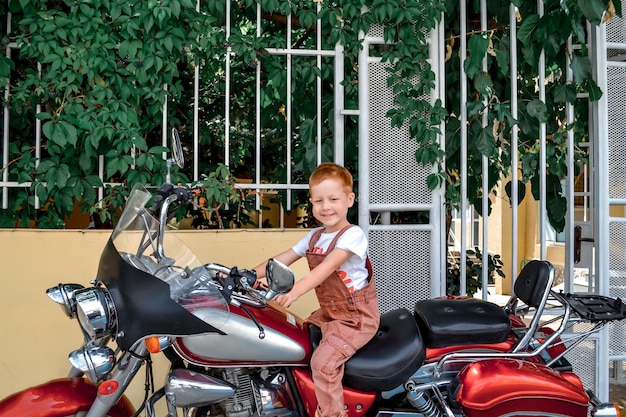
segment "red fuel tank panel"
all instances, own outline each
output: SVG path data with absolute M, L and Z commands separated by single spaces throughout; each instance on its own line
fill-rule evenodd
M 564 375 L 544 365 L 513 359 L 497 359 L 476 362 L 469 365 L 458 374 L 460 385 L 456 395 L 457 401 L 467 417 L 486 417 L 507 415 L 516 416 L 561 415 L 586 417 L 589 400 L 581 381 L 576 375 L 570 373 Z

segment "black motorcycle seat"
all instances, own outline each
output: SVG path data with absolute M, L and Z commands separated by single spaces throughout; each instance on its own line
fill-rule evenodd
M 510 319 L 504 309 L 497 305 L 488 301 L 469 298 L 450 299 L 443 298 L 417 301 L 414 311 L 415 319 L 422 334 L 427 347 L 434 348 L 456 345 L 479 344 L 490 344 L 502 342 L 507 338 L 511 331 Z
M 422 366 L 425 360 L 425 349 L 420 332 L 409 310 L 401 308 L 382 314 L 379 330 L 370 342 L 360 349 L 346 362 L 343 382 L 345 386 L 364 391 L 377 392 L 386 391 L 397 387 L 403 383 Z M 311 339 L 314 349 L 318 346 L 322 336 L 320 328 L 314 325 L 309 325 Z

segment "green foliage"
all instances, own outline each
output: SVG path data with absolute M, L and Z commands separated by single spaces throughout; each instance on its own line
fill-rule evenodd
M 135 182 L 158 183 L 164 175 L 164 163 L 159 142 L 163 107 L 166 98 L 174 100 L 182 95 L 181 71 L 193 65 L 195 53 L 206 43 L 205 37 L 213 17 L 195 11 L 195 3 L 188 0 L 148 1 L 135 4 L 113 0 L 97 0 L 79 3 L 71 1 L 51 2 L 36 0 L 12 0 L 3 12 L 2 32 L 6 33 L 6 11 L 12 12 L 13 31 L 10 35 L 20 47 L 19 56 L 9 65 L 0 60 L 0 80 L 4 84 L 11 79 L 11 94 L 5 103 L 10 111 L 10 164 L 2 169 L 9 171 L 10 180 L 32 183 L 23 199 L 18 192 L 14 213 L 3 219 L 19 217 L 23 226 L 35 222 L 36 227 L 63 227 L 65 218 L 72 213 L 76 200 L 84 211 L 99 212 L 103 219 L 110 219 L 123 202 L 126 192 Z M 122 196 L 109 195 L 100 203 L 94 189 L 104 184 L 123 184 Z M 41 155 L 35 155 L 32 139 L 36 134 L 35 118 L 41 123 L 42 141 Z M 35 195 L 46 212 L 42 218 L 34 208 Z M 105 172 L 100 176 L 98 169 L 100 156 L 104 158 Z M 12 39 L 4 37 L 3 44 Z
M 479 152 L 468 152 L 467 167 L 468 201 L 483 216 L 481 200 L 484 193 L 497 196 L 497 185 L 510 174 L 511 158 L 511 132 L 514 125 L 518 128 L 519 183 L 520 201 L 524 198 L 524 184 L 530 183 L 533 197 L 539 199 L 540 152 L 545 150 L 547 182 L 546 190 L 548 219 L 557 232 L 563 230 L 565 223 L 565 199 L 561 184 L 567 174 L 567 132 L 573 129 L 576 148 L 573 152 L 576 167 L 585 162 L 588 156 L 579 144 L 588 141 L 587 112 L 588 102 L 577 100 L 577 93 L 588 93 L 590 101 L 598 100 L 602 94 L 593 78 L 586 45 L 585 18 L 597 25 L 613 4 L 605 0 L 577 1 L 545 1 L 543 16 L 538 15 L 535 1 L 521 0 L 514 2 L 518 10 L 517 39 L 510 40 L 509 2 L 501 0 L 487 1 L 488 23 L 487 31 L 471 24 L 479 20 L 478 2 L 468 3 L 468 39 L 467 45 L 468 55 L 463 65 L 468 78 L 467 96 L 461 96 L 459 85 L 459 69 L 461 64 L 459 49 L 458 0 L 446 0 L 446 36 L 447 42 L 446 79 L 446 108 L 450 116 L 446 121 L 446 198 L 451 207 L 456 207 L 460 202 L 461 105 L 467 108 L 468 148 Z M 516 42 L 520 59 L 515 70 L 518 83 L 518 109 L 517 120 L 512 115 L 510 93 L 511 65 L 509 52 L 512 42 Z M 545 61 L 545 101 L 540 100 L 537 90 L 539 57 L 543 50 Z M 482 188 L 482 158 L 488 160 L 488 190 Z M 546 130 L 546 148 L 541 150 L 539 126 L 544 122 Z M 583 46 L 579 51 L 568 50 L 567 43 L 569 38 Z M 575 119 L 569 121 L 566 114 L 566 104 L 574 105 Z M 573 74 L 573 82 L 568 81 L 565 76 L 568 64 Z M 505 187 L 505 191 L 510 197 L 511 187 L 510 182 Z M 621 5 L 618 0 L 615 8 L 621 13 Z M 488 210 L 492 210 L 490 197 Z
M 484 256 L 477 246 L 472 250 L 467 250 L 466 265 L 466 295 L 473 297 L 482 287 L 482 268 Z M 451 262 L 449 258 L 447 262 L 446 278 L 447 290 L 447 295 L 460 295 L 460 275 L 459 264 L 455 262 Z M 502 269 L 503 265 L 500 255 L 495 254 L 493 255 L 488 254 L 487 259 L 488 271 L 487 275 L 488 279 L 488 284 L 494 283 L 494 279 L 497 275 L 503 279 L 505 275 Z
M 230 21 L 235 23 L 226 39 L 226 0 L 202 2 L 199 11 L 191 0 L 150 0 L 133 4 L 112 0 L 73 1 L 13 0 L 0 5 L 0 14 L 12 13 L 12 32 L 6 36 L 6 18 L 1 21 L 2 47 L 13 41 L 20 45 L 19 56 L 9 60 L 0 56 L 0 86 L 11 85 L 9 99 L 1 98 L 10 112 L 10 162 L 6 167 L 11 181 L 30 183 L 30 187 L 12 193 L 12 208 L 0 215 L 0 224 L 60 228 L 76 203 L 104 222 L 112 220 L 124 202 L 124 196 L 134 183 L 160 184 L 165 177 L 164 148 L 160 142 L 164 103 L 168 99 L 167 125 L 179 126 L 187 150 L 193 129 L 192 102 L 199 101 L 200 172 L 227 187 L 206 198 L 219 206 L 240 208 L 230 182 L 234 178 L 259 178 L 265 182 L 305 183 L 316 163 L 317 145 L 321 144 L 323 160 L 332 160 L 334 63 L 330 57 L 320 67 L 312 57 L 291 56 L 292 80 L 286 80 L 287 57 L 267 53 L 268 48 L 286 48 L 286 19 L 291 18 L 291 47 L 316 48 L 317 31 L 322 30 L 323 49 L 333 49 L 338 42 L 345 49 L 345 107 L 357 108 L 359 32 L 367 32 L 372 25 L 380 26 L 389 45 L 376 51 L 387 65 L 389 86 L 395 94 L 394 106 L 386 112 L 392 127 L 406 126 L 417 143 L 416 161 L 435 168 L 427 183 L 432 189 L 446 184 L 446 197 L 451 207 L 459 203 L 460 106 L 467 106 L 471 153 L 468 162 L 469 200 L 480 212 L 482 193 L 493 193 L 511 165 L 510 132 L 515 124 L 519 129 L 520 184 L 531 183 L 536 197 L 539 165 L 539 123 L 546 123 L 547 136 L 549 219 L 558 231 L 564 222 L 561 181 L 565 174 L 566 132 L 573 128 L 577 143 L 587 140 L 585 125 L 565 118 L 565 103 L 575 103 L 578 92 L 587 92 L 592 101 L 602 96 L 593 79 L 586 49 L 570 53 L 565 47 L 568 37 L 585 44 L 584 16 L 597 25 L 613 4 L 607 0 L 546 0 L 544 16 L 537 15 L 535 1 L 515 0 L 519 10 L 518 39 L 509 40 L 508 1 L 488 0 L 489 24 L 487 31 L 475 30 L 467 34 L 469 54 L 463 65 L 470 83 L 466 98 L 459 91 L 458 0 L 344 0 L 316 2 L 265 0 L 244 0 L 231 7 Z M 430 65 L 428 35 L 445 14 L 447 46 L 445 108 L 440 99 L 432 103 L 428 99 L 437 79 Z M 508 88 L 510 77 L 509 51 L 513 40 L 524 58 L 517 66 L 520 100 L 517 119 L 512 116 Z M 346 117 L 345 136 L 346 165 L 356 173 L 358 141 L 357 121 Z M 537 62 L 543 49 L 546 62 L 546 100 L 540 101 L 536 94 Z M 226 53 L 230 59 L 230 132 L 224 130 Z M 261 131 L 261 173 L 254 172 L 257 125 Z M 488 190 L 481 189 L 482 156 L 490 162 Z M 575 81 L 569 84 L 563 76 L 569 52 Z M 37 120 L 43 134 L 40 156 L 32 143 L 38 129 Z M 198 97 L 194 97 L 193 80 L 195 70 L 200 72 L 201 85 Z M 173 172 L 175 182 L 188 182 L 190 172 Z M 321 94 L 323 115 L 320 121 L 313 98 Z M 305 193 L 293 192 L 294 205 L 307 201 Z M 290 179 L 285 161 L 288 153 L 293 155 Z M 262 80 L 260 93 L 254 89 L 258 68 Z M 101 201 L 94 189 L 104 184 L 106 193 Z M 292 124 L 287 126 L 286 107 L 290 100 Z M 478 1 L 470 4 L 470 16 L 477 16 Z M 445 125 L 445 152 L 438 143 Z M 584 115 L 586 105 L 576 105 L 577 116 Z M 586 153 L 578 150 L 575 161 L 585 161 Z M 261 6 L 262 21 L 257 24 L 257 4 Z M 104 160 L 104 172 L 98 172 L 100 160 Z M 621 14 L 621 3 L 616 2 L 616 13 Z
M 221 229 L 225 227 L 220 212 L 224 206 L 231 204 L 238 207 L 242 199 L 239 193 L 234 189 L 235 178 L 231 176 L 229 169 L 224 164 L 219 164 L 216 170 L 212 172 L 195 185 L 202 190 L 202 197 L 203 204 L 201 204 L 202 209 L 208 211 L 202 216 L 206 220 L 205 224 L 213 226 Z
M 383 25 L 386 39 L 395 43 L 382 55 L 389 65 L 389 83 L 397 93 L 397 107 L 389 112 L 394 126 L 409 120 L 413 136 L 426 139 L 416 156 L 426 164 L 444 155 L 436 146 L 439 127 L 445 113 L 440 103 L 430 104 L 425 96 L 435 86 L 435 75 L 429 67 L 426 35 L 441 15 L 443 4 L 439 1 L 340 0 L 333 3 L 261 1 L 262 21 L 257 25 L 257 1 L 245 0 L 231 8 L 232 27 L 227 40 L 225 29 L 225 1 L 203 2 L 199 11 L 191 0 L 152 0 L 132 4 L 111 0 L 94 0 L 83 4 L 67 0 L 56 3 L 43 0 L 11 0 L 3 15 L 12 12 L 13 32 L 3 42 L 15 41 L 20 47 L 18 59 L 0 61 L 0 81 L 12 83 L 7 102 L 10 113 L 11 163 L 5 168 L 13 181 L 33 183 L 24 196 L 16 194 L 14 211 L 3 216 L 4 225 L 22 217 L 21 225 L 43 226 L 41 210 L 34 210 L 36 199 L 46 209 L 46 218 L 64 219 L 73 211 L 73 201 L 103 222 L 110 222 L 122 206 L 126 194 L 135 182 L 157 184 L 163 181 L 165 165 L 162 158 L 161 125 L 164 101 L 169 100 L 167 123 L 179 127 L 184 140 L 188 141 L 194 128 L 190 110 L 195 97 L 192 85 L 195 69 L 200 71 L 199 113 L 203 116 L 198 131 L 202 151 L 199 171 L 203 174 L 222 171 L 218 164 L 226 161 L 233 178 L 255 178 L 259 173 L 262 181 L 304 183 L 316 165 L 317 146 L 321 144 L 323 160 L 333 160 L 334 61 L 328 57 L 320 67 L 312 57 L 291 56 L 292 80 L 286 80 L 286 56 L 267 54 L 267 48 L 286 48 L 286 21 L 291 13 L 293 47 L 316 48 L 316 31 L 323 30 L 323 49 L 333 49 L 338 42 L 345 49 L 345 102 L 347 108 L 357 108 L 359 31 L 367 32 L 372 24 Z M 356 173 L 358 138 L 357 120 L 347 117 L 345 127 L 346 165 Z M 224 132 L 226 53 L 230 59 L 230 132 Z M 257 156 L 253 153 L 257 124 L 261 129 L 261 173 L 253 172 Z M 319 96 L 317 80 L 321 81 L 323 121 L 318 120 L 316 101 L 297 98 Z M 36 155 L 32 140 L 38 129 L 35 118 L 41 123 L 42 155 Z M 293 124 L 286 125 L 287 94 L 294 105 L 290 108 Z M 263 85 L 258 95 L 253 87 L 259 67 Z M 288 153 L 294 156 L 289 180 L 285 160 Z M 294 192 L 294 205 L 306 201 L 305 193 Z M 104 199 L 100 200 L 93 188 L 106 185 Z M 174 173 L 176 181 L 187 181 L 189 172 Z M 257 95 L 260 103 L 260 112 L 255 111 Z M 102 157 L 104 172 L 97 171 Z M 287 150 L 289 134 L 292 148 Z M 62 226 L 63 222 L 45 222 Z M 224 149 L 229 148 L 228 161 Z

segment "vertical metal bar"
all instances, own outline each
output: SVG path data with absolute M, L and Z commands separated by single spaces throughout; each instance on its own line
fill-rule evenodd
M 322 146 L 322 119 L 321 115 L 322 109 L 322 82 L 321 77 L 316 77 L 316 87 L 317 95 L 316 99 L 317 139 L 317 155 L 316 159 L 318 164 L 321 162 Z M 316 48 L 317 52 L 316 63 L 318 69 L 321 75 L 322 59 L 320 52 L 322 48 L 322 23 L 321 19 L 317 19 L 316 26 L 317 30 L 316 37 Z M 316 13 L 319 17 L 320 7 L 320 3 L 316 3 Z M 335 154 L 335 162 L 341 164 L 341 162 L 337 160 Z
M 369 190 L 370 174 L 369 168 L 370 164 L 369 109 L 369 65 L 368 61 L 369 49 L 369 43 L 363 31 L 359 31 L 358 39 L 362 41 L 363 46 L 358 55 L 358 76 L 359 82 L 358 86 L 359 92 L 358 96 L 359 114 L 358 124 L 359 140 L 358 154 L 359 160 L 359 169 L 358 173 L 359 185 L 358 224 L 367 236 L 369 229 L 369 216 L 370 194 Z
M 286 97 L 287 107 L 286 111 L 287 119 L 287 125 L 286 130 L 287 136 L 286 177 L 286 183 L 288 187 L 286 191 L 287 210 L 291 210 L 291 190 L 290 186 L 292 182 L 291 169 L 292 151 L 291 153 L 292 141 L 292 97 L 291 93 L 292 81 L 292 54 L 288 52 L 286 56 L 287 80 L 287 86 Z M 292 14 L 290 13 L 287 20 L 287 45 L 288 51 L 290 51 L 292 46 Z
M 256 94 L 255 101 L 255 107 L 256 111 L 255 120 L 255 183 L 260 185 L 261 179 L 261 108 L 261 65 L 259 61 L 256 67 L 256 75 L 255 90 Z M 255 208 L 259 216 L 257 228 L 262 228 L 262 212 L 261 208 L 262 204 L 262 193 L 257 188 L 255 195 Z M 262 11 L 260 3 L 257 6 L 257 36 L 260 37 L 261 33 Z
M 435 270 L 433 276 L 437 276 L 441 277 L 439 285 L 433 282 L 431 285 L 431 293 L 439 295 L 445 295 L 447 286 L 447 250 L 446 252 L 448 237 L 445 232 L 447 231 L 446 226 L 445 191 L 443 185 L 437 193 L 439 204 L 439 209 L 435 208 L 430 212 L 432 217 L 436 211 L 439 217 L 438 222 L 433 221 L 433 225 L 444 233 L 438 233 L 439 241 L 431 256 L 432 264 L 437 266 L 439 273 Z M 444 92 L 446 91 L 445 62 L 445 44 L 444 17 L 442 13 L 440 21 L 437 25 L 437 39 L 440 43 L 435 54 L 438 58 L 438 67 L 435 72 L 437 79 L 438 90 L 436 96 L 440 98 L 443 108 L 446 105 Z M 440 129 L 443 133 L 440 137 L 440 147 L 444 152 L 446 148 L 445 137 L 445 123 L 442 119 Z M 432 256 L 436 256 L 433 260 Z
M 344 144 L 345 140 L 345 121 L 342 113 L 345 109 L 345 91 L 343 83 L 345 77 L 344 58 L 344 47 L 339 42 L 335 45 L 334 68 L 334 132 L 335 138 L 334 147 L 335 163 L 341 163 L 345 162 L 345 148 Z M 321 155 L 318 157 L 321 159 Z
M 193 113 L 193 180 L 194 182 L 199 180 L 199 156 L 200 152 L 199 145 L 199 93 L 200 95 L 199 86 L 200 82 L 199 78 L 200 62 L 196 62 L 194 68 L 194 90 Z M 200 13 L 200 0 L 196 0 L 196 11 Z
M 608 123 L 608 90 L 606 44 L 606 24 L 598 26 L 593 25 L 591 29 L 590 49 L 591 53 L 593 74 L 600 90 L 604 92 L 594 105 L 592 114 L 594 127 L 593 146 L 594 162 L 593 189 L 595 213 L 593 221 L 594 225 L 594 236 L 597 237 L 595 257 L 595 274 L 598 294 L 609 295 L 610 287 L 609 252 L 610 196 L 607 178 L 609 178 L 609 151 L 608 142 L 609 138 Z M 596 366 L 598 374 L 599 397 L 601 401 L 608 401 L 609 387 L 609 326 L 605 326 L 600 332 L 598 343 L 598 360 Z
M 229 45 L 226 49 L 225 66 L 225 124 L 224 156 L 224 164 L 229 167 L 230 164 L 230 88 L 231 76 L 230 57 L 232 49 Z M 227 0 L 226 3 L 225 23 L 226 27 L 226 36 L 227 46 L 231 31 L 231 0 Z
M 573 229 L 575 225 L 575 198 L 574 193 L 575 179 L 574 152 L 575 154 L 574 129 L 567 130 L 567 160 L 566 162 L 568 174 L 566 180 L 566 199 L 568 209 L 566 213 L 565 234 L 565 252 L 564 256 L 565 278 L 564 285 L 567 292 L 573 292 L 573 278 L 574 254 L 572 249 L 574 246 L 574 236 Z M 570 55 L 566 53 L 566 83 L 570 84 L 573 80 L 573 72 L 570 66 Z M 567 123 L 574 123 L 574 104 L 566 103 L 566 113 Z M 568 51 L 573 51 L 572 38 L 570 35 L 567 42 Z
M 163 106 L 162 119 L 162 146 L 167 147 L 168 145 L 167 119 L 168 107 L 168 101 L 167 92 L 168 88 L 167 84 L 163 84 L 163 89 L 165 93 L 165 97 Z M 169 184 L 171 180 L 171 175 L 169 169 L 166 175 L 166 180 Z M 166 151 L 163 154 L 163 160 L 167 160 L 168 156 Z
M 511 267 L 512 285 L 518 274 L 518 253 L 517 239 L 513 238 L 518 235 L 519 231 L 518 220 L 518 202 L 519 198 L 518 181 L 518 139 L 519 127 L 517 123 L 512 126 L 511 133 L 511 191 L 512 233 L 511 246 L 512 252 L 511 257 L 512 263 Z M 517 74 L 517 31 L 516 24 L 517 22 L 515 5 L 511 3 L 509 7 L 510 36 L 510 54 L 511 112 L 513 119 L 517 121 L 518 115 L 518 97 Z
M 461 200 L 460 205 L 461 224 L 460 255 L 460 285 L 459 289 L 460 295 L 466 295 L 466 281 L 467 277 L 466 273 L 467 219 L 467 213 L 468 205 L 466 200 L 467 194 L 467 94 L 467 77 L 464 70 L 464 64 L 467 54 L 467 42 L 466 38 L 467 28 L 467 2 L 464 0 L 460 0 L 460 98 L 461 125 L 460 166 L 461 185 L 460 196 Z
M 10 83 L 9 81 L 5 87 L 4 96 L 3 117 L 3 133 L 2 172 L 2 180 L 5 184 L 2 188 L 2 209 L 8 209 L 8 187 L 6 183 L 9 177 L 8 174 L 9 170 L 8 166 L 9 160 L 9 113 L 10 113 L 6 103 L 8 103 L 10 92 Z M 12 14 L 8 11 L 7 16 L 7 35 L 10 34 Z M 10 60 L 12 57 L 11 43 L 5 47 L 5 56 Z
M 482 187 L 483 191 L 482 200 L 482 266 L 481 270 L 482 298 L 486 300 L 488 297 L 488 281 L 489 277 L 488 250 L 488 235 L 489 231 L 488 222 L 489 196 L 488 191 L 488 175 L 489 157 L 483 154 L 482 159 Z M 481 0 L 480 5 L 480 9 L 481 31 L 483 36 L 487 36 L 487 7 L 486 0 Z M 483 114 L 482 123 L 483 127 L 488 126 L 488 100 L 485 96 L 485 110 Z M 487 59 L 485 55 L 483 59 L 482 66 L 483 71 L 487 72 Z
M 539 218 L 539 228 L 540 256 L 541 259 L 546 259 L 547 251 L 546 238 L 547 222 L 546 199 L 546 122 L 541 122 L 539 127 L 540 145 L 539 161 L 540 167 L 540 198 L 539 203 L 540 207 Z M 543 48 L 539 56 L 538 69 L 539 99 L 544 103 L 546 102 L 545 97 L 545 53 Z M 540 19 L 544 14 L 544 5 L 543 0 L 537 0 L 537 9 Z
M 98 158 L 98 174 L 101 181 L 104 182 L 104 155 L 99 155 Z M 104 187 L 99 187 L 98 190 L 99 208 L 103 208 L 102 201 L 104 198 Z
M 163 88 L 165 94 L 165 98 L 163 106 L 162 119 L 162 146 L 167 147 L 168 145 L 167 123 L 168 103 L 167 90 L 168 92 L 168 85 L 164 83 Z M 163 160 L 168 158 L 167 152 L 163 152 Z
M 42 132 L 41 127 L 41 120 L 37 118 L 36 120 L 35 127 L 35 166 L 39 165 L 41 158 L 41 136 Z M 40 201 L 35 192 L 35 202 L 34 206 L 36 210 L 40 208 Z M 37 64 L 37 69 L 39 78 L 41 79 L 41 75 L 42 67 L 40 61 Z M 37 103 L 36 108 L 36 114 L 41 113 L 41 105 Z

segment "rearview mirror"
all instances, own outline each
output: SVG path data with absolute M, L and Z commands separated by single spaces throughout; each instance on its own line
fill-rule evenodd
M 172 152 L 172 160 L 181 170 L 184 166 L 184 157 L 182 149 L 182 143 L 177 129 L 172 127 L 172 136 L 171 140 Z
M 295 277 L 293 271 L 286 265 L 275 259 L 268 259 L 266 267 L 266 277 L 269 288 L 265 296 L 266 300 L 271 300 L 274 296 L 288 292 L 292 289 L 295 281 Z

